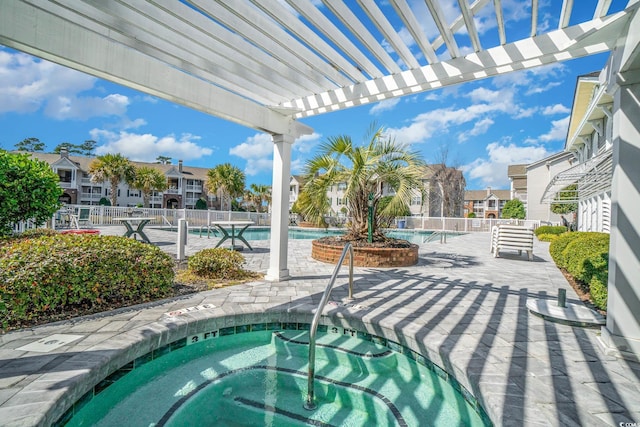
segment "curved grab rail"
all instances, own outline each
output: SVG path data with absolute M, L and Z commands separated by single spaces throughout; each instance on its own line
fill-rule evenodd
M 324 292 L 312 321 L 309 333 L 309 352 L 308 375 L 308 390 L 306 400 L 303 406 L 305 409 L 312 410 L 316 408 L 314 398 L 315 357 L 316 339 L 316 334 L 319 321 L 325 306 L 328 301 L 330 293 L 334 285 L 340 268 L 348 250 L 350 255 L 349 272 L 349 287 L 348 300 L 353 299 L 353 273 L 354 251 L 351 243 L 348 242 L 345 246 L 341 255 L 337 263 L 331 278 Z

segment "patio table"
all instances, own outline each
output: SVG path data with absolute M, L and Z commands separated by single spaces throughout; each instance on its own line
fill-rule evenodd
M 229 238 L 231 239 L 231 248 L 234 250 L 242 250 L 241 246 L 237 248 L 235 244 L 235 239 L 238 239 L 246 245 L 250 250 L 254 250 L 242 235 L 248 227 L 255 223 L 252 221 L 213 221 L 212 225 L 216 226 L 221 232 L 223 236 L 216 246 L 216 248 L 218 247 Z
M 127 237 L 133 236 L 134 238 L 137 233 L 145 243 L 151 243 L 148 237 L 143 230 L 146 225 L 156 218 L 150 217 L 117 217 L 111 219 L 114 221 L 121 222 L 126 229 L 124 236 Z

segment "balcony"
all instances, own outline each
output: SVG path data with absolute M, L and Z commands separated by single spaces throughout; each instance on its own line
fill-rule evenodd
M 186 185 L 186 191 L 191 192 L 196 192 L 201 193 L 203 190 L 203 186 L 201 185 Z
M 165 194 L 182 194 L 182 188 L 169 188 L 164 191 Z

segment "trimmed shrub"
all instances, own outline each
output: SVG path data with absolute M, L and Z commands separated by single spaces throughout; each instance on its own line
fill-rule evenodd
M 539 227 L 534 231 L 535 235 L 539 237 L 542 234 L 548 234 L 559 235 L 563 233 L 567 232 L 567 227 L 563 226 L 552 226 L 544 225 L 546 226 L 541 226 Z
M 188 269 L 198 276 L 211 279 L 231 279 L 243 276 L 244 272 L 242 266 L 245 260 L 241 254 L 232 250 L 224 248 L 215 248 L 213 249 L 205 249 L 198 252 L 188 259 Z
M 558 235 L 551 243 L 549 249 L 550 254 L 556 264 L 560 268 L 566 268 L 566 263 L 564 257 L 564 250 L 566 249 L 567 245 L 580 236 L 580 232 L 569 232 Z
M 558 236 L 558 234 L 538 234 L 537 237 L 539 241 L 551 242 L 551 241 L 555 240 Z
M 33 238 L 20 237 L 0 247 L 0 322 L 3 328 L 19 326 L 23 322 L 49 318 L 53 314 L 75 307 L 82 308 L 109 308 L 115 303 L 121 306 L 157 299 L 171 294 L 173 285 L 173 259 L 156 247 L 118 236 L 78 235 L 58 235 Z
M 578 237 L 568 244 L 564 250 L 563 255 L 565 262 L 567 271 L 576 279 L 581 281 L 586 284 L 589 284 L 592 278 L 597 272 L 608 271 L 609 247 L 609 234 L 605 233 L 591 232 L 580 232 Z
M 602 275 L 595 275 L 591 280 L 589 287 L 591 299 L 594 305 L 602 310 L 606 310 L 607 308 L 608 290 L 607 277 L 602 278 Z

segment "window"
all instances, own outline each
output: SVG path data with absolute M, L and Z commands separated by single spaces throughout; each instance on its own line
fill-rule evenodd
M 70 183 L 72 180 L 72 171 L 70 170 L 58 170 L 57 173 L 61 182 Z
M 345 183 L 339 183 L 337 187 L 338 192 L 339 191 L 343 191 L 347 189 L 347 184 Z
M 496 206 L 496 201 L 494 200 L 488 200 L 488 207 L 491 208 L 495 208 Z
M 422 202 L 421 196 L 413 196 L 411 200 L 411 205 L 414 206 L 419 206 L 423 203 Z

